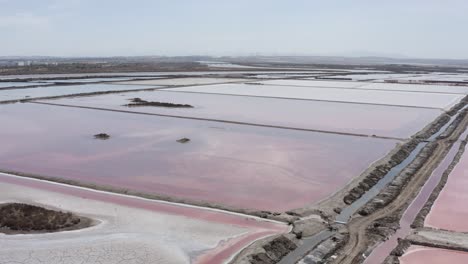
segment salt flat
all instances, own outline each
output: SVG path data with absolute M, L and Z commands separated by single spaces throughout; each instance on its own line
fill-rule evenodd
M 238 251 L 256 239 L 275 234 L 287 232 L 288 228 L 285 224 L 205 209 L 162 203 L 157 201 L 119 195 L 41 181 L 0 174 L 0 203 L 19 202 L 32 204 L 52 209 L 70 211 L 96 220 L 95 226 L 80 230 L 43 234 L 13 235 L 0 235 L 0 263 L 36 264 L 41 263 L 55 264 L 68 263 L 106 264 L 125 263 L 143 264 L 148 263 L 199 263 L 203 264 L 227 262 Z

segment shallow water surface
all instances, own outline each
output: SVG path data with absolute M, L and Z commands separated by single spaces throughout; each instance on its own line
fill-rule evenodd
M 272 97 L 312 100 L 318 100 L 372 104 L 376 104 L 406 106 L 436 108 L 443 108 L 448 109 L 462 99 L 465 95 L 459 94 L 423 93 L 415 92 L 365 90 L 357 89 L 327 88 L 310 87 L 292 86 L 237 84 L 217 84 L 219 85 L 200 86 L 176 88 L 169 89 L 172 91 L 177 91 L 226 94 L 236 95 Z
M 465 148 L 465 152 L 458 163 L 449 176 L 446 184 L 444 188 L 440 193 L 433 205 L 430 212 L 426 218 L 425 225 L 430 227 L 461 232 L 468 232 L 468 209 L 466 206 L 466 202 L 468 199 L 468 155 Z
M 149 88 L 158 88 L 154 86 L 126 85 L 98 84 L 88 84 L 86 85 L 71 85 L 42 87 L 21 89 L 3 90 L 0 89 L 0 102 L 2 101 L 19 100 L 29 98 L 37 98 L 53 96 L 59 96 L 98 92 L 112 91 L 135 90 Z
M 142 91 L 137 92 L 48 100 L 43 102 L 77 106 L 92 107 L 137 112 L 221 120 L 227 121 L 251 123 L 265 125 L 289 127 L 303 129 L 319 130 L 342 133 L 349 133 L 401 138 L 408 138 L 419 131 L 441 114 L 441 110 L 374 105 L 365 105 L 315 101 L 306 101 L 275 98 L 250 97 L 159 91 Z M 146 106 L 142 107 L 126 107 L 132 98 L 140 98 L 148 101 L 167 102 L 193 105 L 195 108 L 170 108 Z
M 466 252 L 457 251 L 449 250 L 434 248 L 418 246 L 411 246 L 403 256 L 399 258 L 401 264 L 440 264 L 444 263 L 451 264 L 464 264 L 468 263 L 468 253 Z
M 126 77 L 119 77 L 99 78 L 90 78 L 70 79 L 57 79 L 44 81 L 44 82 L 53 83 L 86 83 L 103 82 L 124 81 L 138 80 L 147 79 L 151 79 L 162 78 L 160 77 L 133 77 L 130 76 Z
M 400 91 L 413 91 L 417 92 L 438 93 L 446 93 L 467 94 L 468 92 L 468 86 L 459 86 L 439 85 L 435 85 L 413 84 L 405 84 L 383 83 L 372 83 L 361 87 L 363 89 L 389 90 Z
M 312 80 L 271 80 L 267 81 L 259 82 L 268 85 L 273 85 L 296 86 L 317 87 L 344 88 L 354 88 L 359 87 L 365 84 L 366 83 L 348 81 L 344 81 Z
M 0 156 L 0 169 L 56 177 L 148 193 L 209 202 L 235 207 L 279 211 L 301 207 L 321 200 L 332 194 L 392 149 L 398 141 L 392 140 L 236 125 L 223 123 L 180 119 L 33 104 L 1 105 Z M 108 133 L 112 137 L 107 140 L 94 139 L 93 134 Z M 182 144 L 175 141 L 186 136 L 191 142 Z
M 237 82 L 241 81 L 244 79 L 222 78 L 204 78 L 200 77 L 202 78 L 180 78 L 149 80 L 139 80 L 135 81 L 123 82 L 123 83 L 135 85 L 190 85 L 211 84 L 222 83 Z

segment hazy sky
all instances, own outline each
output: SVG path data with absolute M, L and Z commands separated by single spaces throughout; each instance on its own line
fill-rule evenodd
M 271 55 L 377 55 L 431 58 L 459 58 L 468 59 L 468 0 L 301 0 L 0 0 L 0 56 L 25 55 L 92 56 L 129 55 L 252 55 L 256 54 Z

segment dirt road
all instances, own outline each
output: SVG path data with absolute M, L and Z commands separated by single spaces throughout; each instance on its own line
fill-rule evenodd
M 453 132 L 450 137 L 443 139 L 437 141 L 438 145 L 427 162 L 417 171 L 395 200 L 387 206 L 365 217 L 357 217 L 351 220 L 347 227 L 349 234 L 349 241 L 340 251 L 338 257 L 331 263 L 352 264 L 362 263 L 363 259 L 363 254 L 374 242 L 369 239 L 366 230 L 368 226 L 378 219 L 399 214 L 418 193 L 420 189 L 436 167 L 442 161 L 452 145 L 453 140 L 456 140 L 463 132 L 467 126 L 468 122 L 468 117 L 467 115 Z

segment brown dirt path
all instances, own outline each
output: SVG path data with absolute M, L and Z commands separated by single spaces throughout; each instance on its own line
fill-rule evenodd
M 432 172 L 444 158 L 452 145 L 453 141 L 457 139 L 463 132 L 466 128 L 468 123 L 468 117 L 467 115 L 454 131 L 450 137 L 436 141 L 439 144 L 432 154 L 430 158 L 416 174 L 411 179 L 395 200 L 387 206 L 365 217 L 357 217 L 351 220 L 347 227 L 349 234 L 349 242 L 340 250 L 339 255 L 332 263 L 349 264 L 353 264 L 362 263 L 363 259 L 362 255 L 374 242 L 369 239 L 366 230 L 368 226 L 378 219 L 393 215 L 399 214 L 408 204 L 408 202 L 414 199 L 418 192 Z

